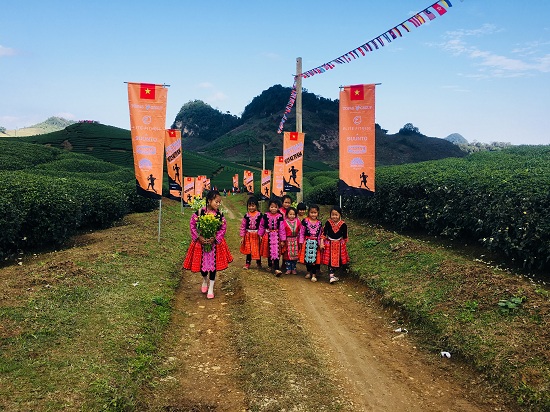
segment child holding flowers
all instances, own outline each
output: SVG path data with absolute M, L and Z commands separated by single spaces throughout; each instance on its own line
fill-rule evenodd
M 279 258 L 281 254 L 281 249 L 286 239 L 286 234 L 283 225 L 284 218 L 279 210 L 280 206 L 279 200 L 271 199 L 268 204 L 268 211 L 263 216 L 261 225 L 259 230 L 259 234 L 262 238 L 261 245 L 261 256 L 268 257 L 268 265 L 270 269 L 274 270 L 275 276 L 279 277 L 282 273 L 279 267 Z
M 191 242 L 183 263 L 183 268 L 197 273 L 200 272 L 203 278 L 201 288 L 201 292 L 207 295 L 208 299 L 214 299 L 214 287 L 217 271 L 226 269 L 228 265 L 233 259 L 224 237 L 226 232 L 226 221 L 219 209 L 221 204 L 221 194 L 216 190 L 211 190 L 206 197 L 206 206 L 199 209 L 192 215 L 190 220 Z
M 258 209 L 259 207 L 258 202 L 255 197 L 250 197 L 247 202 L 247 207 L 248 211 L 244 216 L 241 223 L 240 232 L 241 241 L 240 252 L 246 256 L 244 269 L 249 269 L 252 259 L 256 260 L 257 267 L 261 269 L 260 238 L 258 232 L 260 227 L 263 215 Z

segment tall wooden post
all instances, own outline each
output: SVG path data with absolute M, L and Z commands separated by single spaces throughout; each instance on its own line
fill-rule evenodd
M 297 91 L 296 100 L 296 131 L 302 134 L 302 75 L 302 58 L 298 57 L 296 60 L 296 93 Z M 301 181 L 302 187 L 300 188 L 300 192 L 297 192 L 297 202 L 303 202 L 303 181 Z M 303 176 L 303 170 L 302 173 Z

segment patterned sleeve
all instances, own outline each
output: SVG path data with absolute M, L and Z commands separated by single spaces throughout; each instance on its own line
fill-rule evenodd
M 304 243 L 305 239 L 305 237 L 306 223 L 302 223 L 300 226 L 298 240 L 299 243 Z M 303 222 L 306 222 L 305 218 Z
M 278 219 L 279 227 L 278 226 L 279 239 L 282 241 L 286 241 L 287 237 L 286 232 L 286 227 L 284 220 L 281 215 L 281 217 Z
M 241 236 L 239 237 L 244 237 L 246 233 L 246 215 L 245 215 L 242 220 L 239 235 Z
M 258 230 L 258 236 L 261 237 L 265 234 L 266 227 L 266 222 L 267 216 L 264 214 L 263 213 L 259 219 L 260 219 Z
M 215 236 L 216 243 L 221 243 L 224 238 L 226 232 L 227 226 L 226 220 L 225 217 L 224 218 L 222 214 L 222 224 Z
M 191 239 L 192 241 L 196 241 L 197 240 L 199 236 L 197 228 L 198 216 L 196 213 L 193 213 L 190 219 L 190 225 Z

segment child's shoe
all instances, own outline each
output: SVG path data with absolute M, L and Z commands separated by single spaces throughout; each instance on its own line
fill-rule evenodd
M 308 272 L 305 276 L 305 279 L 310 279 L 311 278 L 311 274 L 309 273 Z
M 291 273 L 290 269 L 289 271 L 288 269 L 285 273 L 285 275 L 290 275 Z
M 208 290 L 208 284 L 202 284 L 201 287 L 201 293 L 206 294 Z
M 298 274 L 297 273 L 297 270 L 293 270 L 290 272 L 294 275 Z
M 311 279 L 312 282 L 317 282 L 317 280 L 316 276 L 312 276 Z
M 247 265 L 246 263 L 243 267 L 243 269 L 248 270 L 250 266 L 251 265 L 247 263 Z
M 335 276 L 330 276 L 330 278 L 329 283 L 331 284 L 336 282 L 339 281 L 339 278 Z
M 257 268 L 260 269 L 262 268 L 262 263 L 261 262 L 257 262 Z
M 207 299 L 213 299 L 214 297 L 214 293 L 208 293 L 207 295 Z
M 279 270 L 275 270 L 275 275 L 276 277 L 280 277 L 282 273 L 283 272 Z

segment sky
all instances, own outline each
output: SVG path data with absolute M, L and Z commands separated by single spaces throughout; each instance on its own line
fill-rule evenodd
M 434 4 L 435 0 L 357 0 L 301 2 L 290 1 L 170 0 L 145 1 L 105 0 L 0 0 L 0 126 L 13 129 L 31 126 L 55 115 L 72 120 L 96 120 L 104 124 L 130 129 L 126 82 L 169 84 L 166 127 L 170 126 L 182 106 L 191 100 L 201 100 L 222 111 L 239 116 L 251 100 L 273 85 L 292 86 L 297 57 L 301 57 L 303 72 L 328 62 L 377 37 Z M 471 142 L 508 142 L 512 144 L 550 144 L 550 1 L 517 2 L 493 0 L 449 0 L 452 5 L 445 14 L 418 27 L 408 24 L 411 30 L 383 47 L 324 73 L 303 80 L 303 87 L 313 94 L 336 100 L 341 86 L 376 82 L 376 122 L 390 133 L 395 133 L 407 123 L 412 123 L 424 135 L 443 138 L 457 132 Z M 287 123 L 284 130 L 292 131 L 294 125 Z M 277 132 L 278 122 L 273 124 L 273 133 Z

